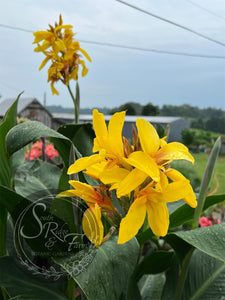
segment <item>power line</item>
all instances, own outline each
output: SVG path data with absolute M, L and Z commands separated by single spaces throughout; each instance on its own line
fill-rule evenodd
M 126 49 L 142 51 L 147 52 L 153 52 L 157 53 L 174 55 L 187 56 L 197 57 L 206 58 L 212 58 L 221 59 L 225 59 L 225 56 L 215 56 L 200 54 L 196 54 L 181 52 L 168 51 L 162 50 L 145 48 L 128 46 L 109 43 L 98 42 L 83 40 L 78 40 L 81 42 L 85 43 L 94 44 L 102 46 L 107 46 L 117 48 L 122 48 Z
M 205 11 L 212 15 L 213 15 L 221 19 L 225 20 L 225 18 L 221 16 L 210 10 L 209 10 L 202 6 L 196 3 L 189 0 L 184 0 L 187 2 Z
M 12 26 L 3 24 L 0 24 L 0 27 L 6 28 L 14 30 L 26 32 L 33 33 L 33 31 L 31 30 L 26 29 L 19 27 Z
M 140 51 L 157 53 L 162 54 L 176 55 L 183 56 L 196 57 L 205 58 L 224 59 L 225 59 L 225 56 L 207 55 L 203 54 L 199 54 L 182 52 L 178 52 L 163 50 L 153 49 L 137 47 L 130 46 L 118 44 L 110 43 L 100 42 L 85 40 L 79 40 L 80 42 L 90 44 L 101 46 L 105 46 L 109 47 L 126 49 Z M 18 27 L 10 26 L 4 24 L 0 24 L 0 27 L 6 28 L 14 30 L 26 32 L 33 33 L 33 31 Z
M 114 0 L 116 1 L 130 7 L 148 15 L 152 16 L 152 17 L 156 18 L 173 25 L 177 27 L 181 28 L 194 34 L 203 38 L 211 41 L 220 45 L 225 46 L 225 43 L 222 42 L 214 39 L 196 31 L 188 27 L 182 25 L 170 20 L 159 16 L 148 11 L 133 5 L 121 0 Z

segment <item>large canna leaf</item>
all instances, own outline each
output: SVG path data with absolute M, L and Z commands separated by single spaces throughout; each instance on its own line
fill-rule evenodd
M 49 283 L 42 281 L 33 278 L 17 267 L 12 257 L 6 256 L 0 258 L 0 285 L 6 288 L 9 295 L 10 299 L 29 300 L 66 300 L 68 299 L 62 292 L 59 288 L 59 285 L 55 283 Z
M 13 104 L 6 113 L 0 125 L 0 184 L 10 187 L 12 183 L 12 158 L 9 158 L 6 151 L 6 143 L 5 139 L 8 132 L 12 127 L 16 125 L 17 121 L 16 119 L 17 115 L 17 106 L 20 94 Z M 6 230 L 7 212 L 5 208 L 0 204 L 0 238 L 1 236 L 0 245 L 0 256 L 5 254 L 6 250 L 5 244 L 6 236 Z
M 213 225 L 208 227 L 204 227 L 188 231 L 181 231 L 169 234 L 168 236 L 171 235 L 175 235 L 189 244 L 207 254 L 223 262 L 225 262 L 225 223 L 220 223 L 222 224 Z
M 158 273 L 160 274 L 152 275 L 146 275 L 142 277 L 138 284 L 140 290 L 141 298 L 143 300 L 161 300 L 161 298 L 164 282 L 165 284 L 165 275 L 162 273 Z
M 181 300 L 203 300 L 222 299 L 225 294 L 225 264 L 222 262 L 196 249 L 193 254 L 191 258 L 186 279 L 185 282 Z M 175 293 L 178 275 L 178 269 L 175 264 L 172 271 L 172 269 L 167 273 L 166 280 L 163 290 L 162 300 L 175 300 Z
M 183 293 L 182 300 L 204 300 L 219 299 L 223 299 L 222 296 L 225 296 L 225 263 L 220 262 L 220 261 L 213 258 L 202 252 L 195 250 L 193 254 L 190 262 L 187 276 L 184 287 Z
M 74 262 L 72 256 L 70 260 L 62 260 L 58 259 L 56 260 L 74 279 L 83 291 L 85 294 L 88 300 L 111 300 L 120 299 L 121 294 L 127 288 L 128 281 L 134 270 L 137 261 L 139 250 L 139 246 L 135 238 L 124 244 L 118 245 L 116 237 L 112 237 L 98 248 L 94 258 L 87 268 L 77 276 L 74 273 L 73 266 Z
M 14 180 L 14 184 L 16 192 L 24 197 L 28 197 L 32 194 L 39 191 L 44 191 L 48 194 L 52 194 L 52 191 L 57 191 L 59 179 L 61 175 L 61 170 L 55 166 L 46 162 L 39 160 L 32 160 L 34 161 L 29 161 L 18 167 L 15 173 Z
M 60 134 L 46 126 L 42 123 L 37 121 L 28 121 L 23 123 L 19 124 L 9 131 L 7 135 L 7 150 L 9 155 L 11 155 L 15 152 L 19 150 L 31 142 L 41 137 L 52 137 L 61 139 L 68 140 L 66 137 Z

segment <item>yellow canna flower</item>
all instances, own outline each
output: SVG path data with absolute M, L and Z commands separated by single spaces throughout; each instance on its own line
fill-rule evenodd
M 188 148 L 183 145 L 183 144 L 176 142 L 169 143 L 167 144 L 164 139 L 160 139 L 154 127 L 150 123 L 143 119 L 137 119 L 136 124 L 138 130 L 138 134 L 142 151 L 135 151 L 131 153 L 127 158 L 123 159 L 129 164 L 136 168 L 132 170 L 130 174 L 126 177 L 118 184 L 117 191 L 117 195 L 120 199 L 121 196 L 127 195 L 141 184 L 137 179 L 137 175 L 145 181 L 148 177 L 155 182 L 159 182 L 160 178 L 160 173 L 165 171 L 169 163 L 174 160 L 181 159 L 187 160 L 193 163 L 194 159 L 188 151 Z
M 124 158 L 125 158 L 123 142 L 122 137 L 122 130 L 124 122 L 125 116 L 125 112 L 115 113 L 112 117 L 107 128 L 103 114 L 94 109 L 93 112 L 93 125 L 96 136 L 94 140 L 93 152 L 98 152 L 98 154 L 95 154 L 89 157 L 85 157 L 78 159 L 75 163 L 70 166 L 68 170 L 68 174 L 76 173 L 86 169 L 89 170 L 89 174 L 92 173 L 93 177 L 101 177 L 100 174 L 104 173 L 107 168 L 111 168 L 115 165 L 130 170 L 133 168 L 125 162 Z M 90 172 L 90 167 L 93 169 Z M 96 173 L 94 175 L 94 169 Z
M 127 214 L 122 220 L 120 224 L 119 233 L 118 243 L 121 244 L 126 242 L 135 236 L 138 232 L 144 222 L 147 212 L 148 222 L 150 227 L 155 235 L 161 236 L 165 236 L 167 234 L 169 225 L 169 215 L 167 207 L 166 202 L 172 202 L 177 201 L 181 199 L 186 199 L 189 205 L 195 208 L 197 204 L 196 199 L 193 199 L 191 193 L 193 192 L 188 180 L 186 178 L 184 179 L 169 183 L 167 177 L 163 172 L 160 176 L 161 177 L 160 184 L 156 184 L 155 186 L 151 183 L 141 190 L 135 190 L 134 201 L 131 205 Z
M 46 56 L 40 65 L 39 70 L 40 70 L 45 66 L 48 61 L 51 61 L 51 65 L 48 71 L 48 82 L 50 82 L 52 94 L 59 94 L 53 85 L 59 80 L 68 86 L 70 80 L 78 80 L 78 74 L 79 66 L 81 66 L 82 70 L 81 74 L 83 78 L 88 72 L 88 69 L 86 68 L 85 61 L 81 58 L 82 54 L 87 60 L 91 62 L 91 58 L 90 57 L 85 50 L 81 48 L 79 42 L 74 39 L 75 34 L 72 30 L 73 26 L 71 25 L 63 25 L 63 20 L 60 14 L 58 25 L 56 22 L 55 27 L 49 25 L 48 31 L 38 31 L 33 33 L 35 38 L 33 44 L 37 44 L 37 47 L 33 50 L 36 52 L 42 52 Z

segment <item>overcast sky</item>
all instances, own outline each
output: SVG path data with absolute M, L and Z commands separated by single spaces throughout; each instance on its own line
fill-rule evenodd
M 79 79 L 81 98 L 81 107 L 114 107 L 130 101 L 139 103 L 143 105 L 150 102 L 161 107 L 164 104 L 178 105 L 187 104 L 203 107 L 213 107 L 225 109 L 225 59 L 205 58 L 172 55 L 94 45 L 80 42 L 81 46 L 88 52 L 92 59 L 92 63 L 86 63 L 89 70 L 88 76 Z M 73 25 L 77 40 L 84 40 L 125 45 L 134 47 L 217 56 L 225 56 L 225 47 L 138 11 L 113 0 L 19 0 L 1 1 L 0 16 L 0 24 L 23 28 L 34 31 L 47 29 L 48 23 L 54 24 L 61 12 L 65 24 Z M 45 91 L 47 95 L 47 105 L 61 105 L 65 107 L 73 107 L 72 102 L 65 86 L 60 83 L 55 85 L 61 95 L 51 95 L 50 86 L 47 82 L 47 67 L 38 72 L 39 65 L 44 58 L 42 53 L 34 53 L 33 37 L 32 33 L 14 30 L 0 27 L 1 44 L 0 51 L 0 89 L 1 101 L 7 98 L 15 97 L 19 92 L 24 91 L 24 97 L 36 97 L 42 104 Z M 185 26 L 221 42 L 225 44 L 225 0 L 135 0 L 129 0 L 130 3 L 155 14 Z M 197 6 L 202 6 L 205 10 Z

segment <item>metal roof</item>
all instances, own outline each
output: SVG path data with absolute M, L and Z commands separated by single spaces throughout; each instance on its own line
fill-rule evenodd
M 18 106 L 17 110 L 18 114 L 22 112 L 26 107 L 34 101 L 38 102 L 43 109 L 45 109 L 51 116 L 51 113 L 35 98 L 20 98 L 18 102 Z M 7 99 L 2 102 L 0 102 L 0 115 L 1 117 L 4 116 L 8 109 L 9 109 L 16 99 L 14 98 L 9 98 L 11 99 Z
M 125 121 L 128 122 L 135 123 L 137 118 L 142 118 L 152 123 L 168 124 L 180 119 L 180 117 L 154 116 L 132 116 L 128 115 L 125 117 Z M 65 113 L 54 113 L 52 114 L 55 119 L 73 120 L 74 119 L 74 115 L 73 114 Z M 93 116 L 90 114 L 80 114 L 79 116 L 79 120 L 85 122 L 92 122 Z M 106 121 L 108 121 L 111 119 L 112 115 L 104 115 Z

